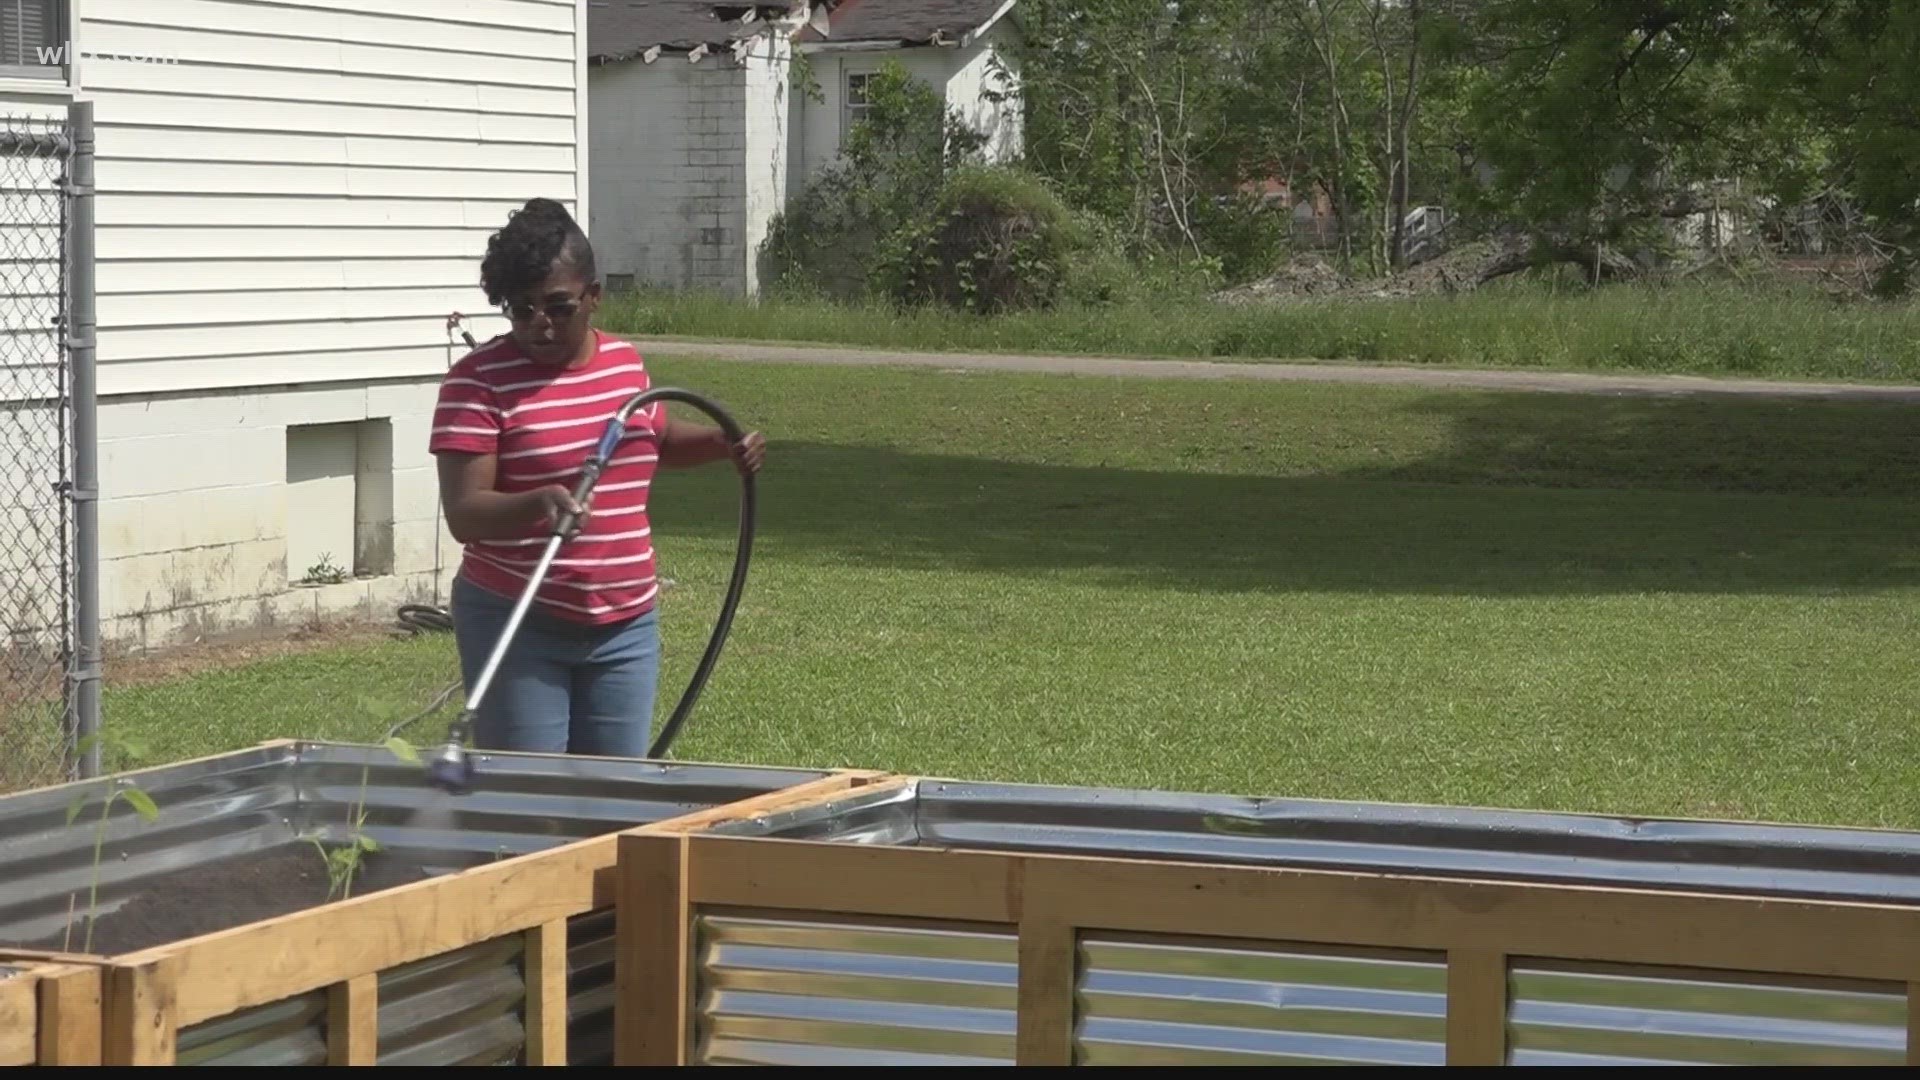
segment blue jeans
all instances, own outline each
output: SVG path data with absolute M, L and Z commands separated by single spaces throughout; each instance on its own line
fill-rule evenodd
M 649 747 L 660 657 L 657 611 L 606 627 L 587 626 L 543 614 L 536 603 L 526 614 L 473 721 L 475 749 L 643 758 Z M 469 695 L 505 627 L 517 598 L 503 598 L 457 577 L 453 586 L 451 610 L 463 679 Z

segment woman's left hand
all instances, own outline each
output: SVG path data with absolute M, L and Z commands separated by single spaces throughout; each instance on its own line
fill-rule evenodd
M 752 475 L 758 472 L 764 459 L 765 451 L 765 440 L 760 432 L 751 432 L 731 447 L 732 455 L 737 467 L 743 474 Z

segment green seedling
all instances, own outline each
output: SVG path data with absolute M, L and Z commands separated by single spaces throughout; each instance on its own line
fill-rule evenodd
M 159 810 L 151 796 L 131 780 L 109 778 L 105 781 L 109 791 L 102 803 L 96 828 L 85 940 L 81 952 L 90 953 L 97 912 L 99 878 L 107 823 L 114 803 L 124 800 L 142 820 L 150 824 L 158 818 Z M 145 757 L 145 748 L 131 741 L 100 733 L 81 739 L 77 749 L 84 755 L 97 745 L 103 749 L 116 752 L 121 760 L 131 763 Z M 84 810 L 88 796 L 83 790 L 69 806 L 66 823 L 69 828 Z M 70 951 L 73 922 L 70 914 L 62 950 Z
M 370 768 L 369 764 L 363 764 L 357 796 L 349 812 L 347 837 L 344 842 L 330 847 L 318 836 L 312 838 L 312 842 L 320 853 L 328 873 L 329 884 L 328 901 L 350 898 L 352 885 L 366 857 L 382 850 L 379 842 L 365 832 L 365 804 Z M 387 751 L 403 762 L 418 765 L 420 761 L 417 750 L 406 740 L 396 736 L 387 740 L 385 744 Z M 362 707 L 377 714 L 384 711 L 376 704 L 362 700 Z

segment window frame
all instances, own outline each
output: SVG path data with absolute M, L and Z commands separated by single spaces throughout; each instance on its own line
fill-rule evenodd
M 880 73 L 878 68 L 848 67 L 842 71 L 840 108 L 841 116 L 840 140 L 842 147 L 856 123 L 872 109 L 871 101 L 867 100 L 858 105 L 852 102 L 853 88 L 856 80 L 860 81 L 863 96 L 867 95 L 865 86 Z
M 0 23 L 14 15 L 29 4 L 44 5 L 49 22 L 59 30 L 54 48 L 62 48 L 61 63 L 55 64 L 16 63 L 0 55 L 0 81 L 37 84 L 53 87 L 70 87 L 75 69 L 73 52 L 74 0 L 0 0 Z

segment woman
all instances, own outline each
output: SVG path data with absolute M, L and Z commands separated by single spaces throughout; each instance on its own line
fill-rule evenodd
M 730 447 L 721 428 L 669 419 L 664 401 L 634 415 L 585 508 L 576 507 L 569 492 L 617 406 L 650 386 L 644 363 L 634 347 L 591 326 L 601 293 L 589 240 L 563 206 L 549 199 L 533 199 L 490 239 L 480 273 L 489 301 L 506 309 L 512 329 L 460 360 L 443 380 L 430 438 L 448 528 L 466 550 L 453 588 L 451 608 L 463 677 L 470 693 L 562 513 L 583 512 L 577 535 L 563 544 L 501 664 L 473 725 L 477 749 L 642 757 L 649 747 L 660 651 L 656 606 L 658 589 L 647 507 L 655 468 L 689 468 L 731 457 L 742 471 L 759 470 L 765 442 L 757 431 Z

